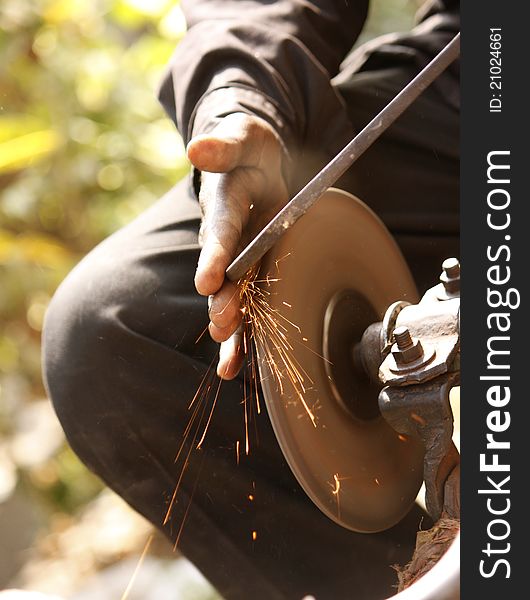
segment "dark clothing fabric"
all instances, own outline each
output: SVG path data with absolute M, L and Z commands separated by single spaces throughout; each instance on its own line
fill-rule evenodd
M 295 480 L 282 455 L 265 412 L 258 418 L 259 444 L 236 464 L 235 442 L 244 439 L 243 380 L 223 383 L 204 449 L 193 454 L 178 494 L 173 519 L 165 526 L 161 525 L 183 463 L 173 462 L 191 413 L 187 409 L 218 348 L 205 334 L 195 343 L 208 322 L 206 300 L 197 295 L 192 282 L 198 255 L 199 207 L 189 183 L 184 181 L 132 223 L 103 242 L 77 266 L 59 288 L 48 310 L 43 338 L 45 384 L 72 447 L 90 469 L 173 540 L 186 513 L 187 519 L 180 541 L 180 548 L 229 600 L 298 600 L 308 593 L 320 600 L 374 600 L 394 594 L 395 573 L 390 565 L 410 560 L 421 515 L 416 510 L 390 531 L 372 535 L 353 534 L 332 522 L 313 505 Z M 238 109 L 265 117 L 275 127 L 284 141 L 291 184 L 294 188 L 334 155 L 343 138 L 350 138 L 408 82 L 426 59 L 450 36 L 448 28 L 422 38 L 421 27 L 440 19 L 453 19 L 456 2 L 433 2 L 423 23 L 403 41 L 356 54 L 340 65 L 364 23 L 367 2 L 190 0 L 184 3 L 190 31 L 177 51 L 161 94 L 185 138 L 208 129 L 223 115 Z M 422 290 L 434 284 L 443 258 L 458 254 L 458 116 L 452 92 L 444 97 L 443 85 L 429 88 L 340 181 L 340 187 L 357 194 L 380 215 L 397 239 Z M 446 84 L 454 92 L 454 73 L 447 75 Z
M 358 37 L 367 16 L 368 0 L 183 0 L 182 4 L 189 30 L 176 51 L 161 89 L 160 98 L 168 113 L 174 119 L 186 143 L 194 135 L 210 131 L 222 116 L 239 111 L 260 116 L 272 125 L 284 143 L 287 157 L 295 161 L 301 148 L 320 146 L 322 123 L 330 130 L 334 154 L 349 141 L 352 131 L 348 123 L 340 118 L 344 113 L 344 102 L 331 80 L 341 71 L 341 64 L 346 57 L 346 71 L 371 70 L 401 65 L 419 70 L 459 31 L 459 0 L 438 0 L 427 2 L 420 16 L 422 22 L 408 35 L 391 35 L 365 46 L 347 57 Z M 458 62 L 435 83 L 447 103 L 458 106 Z

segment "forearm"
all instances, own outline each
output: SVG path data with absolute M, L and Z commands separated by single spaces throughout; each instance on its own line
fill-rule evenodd
M 271 124 L 289 151 L 304 143 L 308 132 L 320 129 L 324 119 L 340 109 L 340 101 L 330 84 L 330 79 L 338 70 L 341 61 L 350 49 L 362 27 L 366 16 L 367 0 L 327 1 L 280 0 L 273 2 L 258 0 L 186 0 L 183 5 L 189 28 L 187 34 L 175 53 L 162 90 L 161 99 L 176 123 L 186 142 L 194 135 L 210 131 L 223 116 L 235 112 L 244 112 L 262 117 Z

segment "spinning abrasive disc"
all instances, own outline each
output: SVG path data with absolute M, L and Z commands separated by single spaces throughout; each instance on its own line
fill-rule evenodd
M 387 307 L 396 300 L 418 301 L 415 285 L 398 247 L 380 220 L 359 199 L 338 190 L 329 190 L 281 239 L 264 259 L 260 273 L 261 287 L 269 303 L 279 338 L 273 343 L 257 343 L 260 373 L 265 400 L 275 433 L 290 467 L 307 494 L 326 515 L 344 527 L 360 532 L 376 532 L 391 527 L 407 513 L 414 501 L 422 481 L 423 451 L 418 441 L 398 435 L 380 415 L 377 406 L 377 387 L 360 380 L 353 367 L 353 347 L 369 324 L 381 320 Z M 328 363 L 323 357 L 325 321 L 326 327 Z M 352 381 L 334 381 L 345 376 Z

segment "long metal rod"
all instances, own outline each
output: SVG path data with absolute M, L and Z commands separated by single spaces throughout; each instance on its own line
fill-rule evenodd
M 460 54 L 460 34 L 457 34 L 453 39 L 377 116 L 372 119 L 356 137 L 352 140 L 309 182 L 294 197 L 264 228 L 227 268 L 226 275 L 231 281 L 237 281 L 246 274 L 249 269 L 260 260 L 269 249 L 276 243 L 283 233 L 297 221 L 345 172 L 412 103 Z

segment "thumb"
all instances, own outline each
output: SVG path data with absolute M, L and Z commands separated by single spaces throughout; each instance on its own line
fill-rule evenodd
M 250 167 L 260 167 L 271 162 L 280 160 L 280 144 L 271 126 L 261 118 L 240 113 L 234 113 L 222 119 L 212 132 L 208 134 L 201 134 L 193 138 L 187 146 L 187 154 L 189 159 L 196 168 L 202 171 L 218 173 L 230 171 L 239 166 Z
M 187 155 L 193 166 L 202 171 L 217 173 L 221 173 L 230 171 L 237 167 L 240 162 L 242 153 L 242 141 L 236 137 L 226 138 L 219 137 L 215 131 L 210 134 L 201 134 L 192 139 L 187 146 Z

